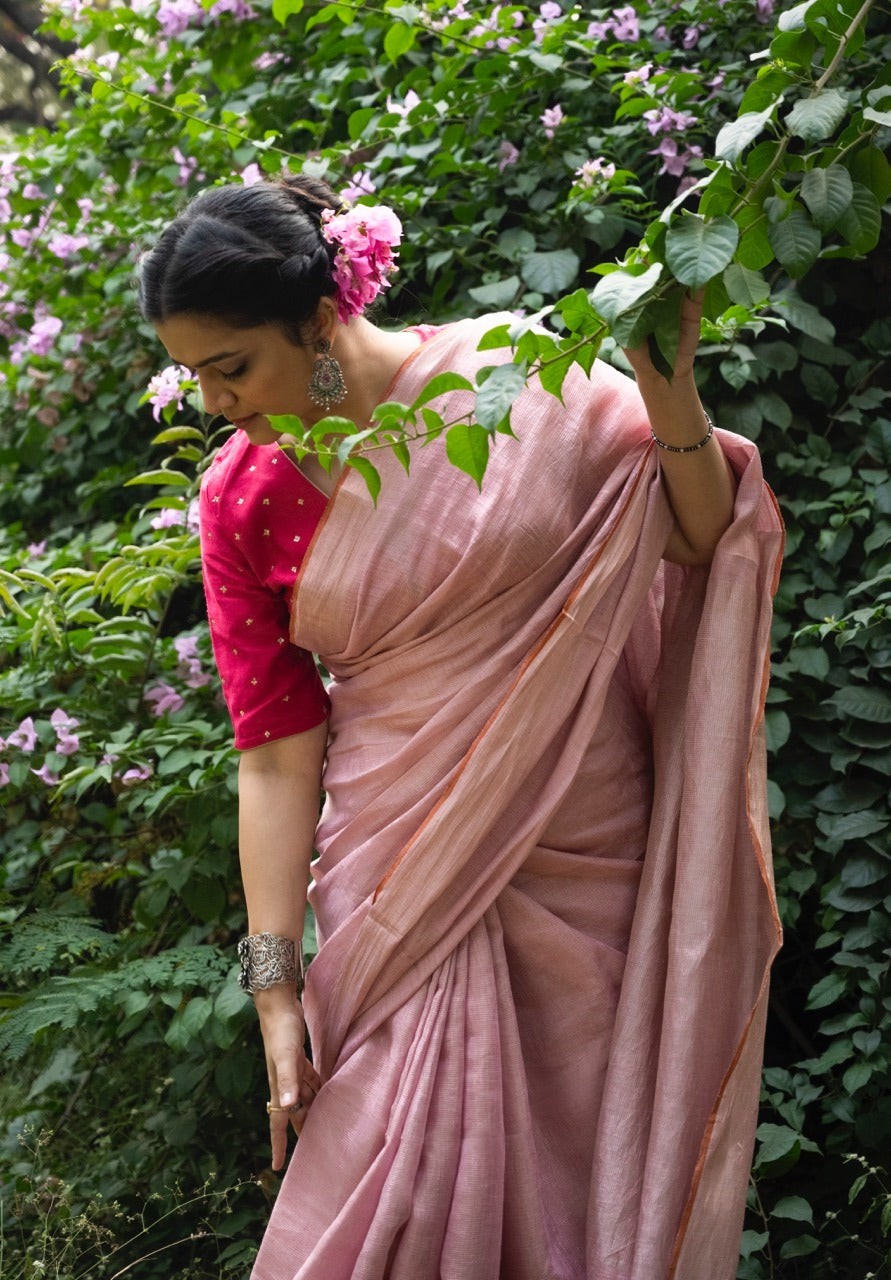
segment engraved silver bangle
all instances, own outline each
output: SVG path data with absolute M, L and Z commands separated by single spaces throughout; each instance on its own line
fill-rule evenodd
M 714 430 L 714 425 L 708 414 L 703 413 L 708 426 L 708 430 L 705 436 L 698 443 L 687 446 L 678 446 L 667 443 L 658 438 L 651 427 L 651 434 L 653 439 L 657 446 L 666 451 L 681 454 L 691 453 L 697 451 L 705 446 L 712 437 Z
M 238 943 L 237 952 L 240 963 L 239 983 L 245 991 L 252 994 L 277 984 L 295 983 L 298 1000 L 302 994 L 304 986 L 304 968 L 302 950 L 291 939 L 263 932 L 243 937 Z

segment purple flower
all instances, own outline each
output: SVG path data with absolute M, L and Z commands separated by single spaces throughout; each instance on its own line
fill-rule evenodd
M 211 679 L 210 675 L 202 671 L 200 658 L 197 651 L 197 638 L 193 636 L 180 636 L 175 639 L 173 643 L 179 659 L 178 673 L 185 681 L 186 687 L 197 688 L 207 685 Z
M 637 42 L 640 37 L 639 22 L 638 17 L 633 7 L 629 5 L 625 8 L 613 10 L 613 15 L 616 20 L 613 27 L 613 32 L 617 40 L 631 42 Z
M 26 551 L 29 557 L 36 558 L 44 554 L 47 545 L 46 540 L 44 540 L 38 543 L 32 543 L 27 546 Z
M 264 181 L 264 176 L 257 163 L 253 162 L 245 167 L 240 176 L 243 184 L 247 187 L 255 185 Z
M 5 762 L 0 762 L 0 788 L 10 784 L 9 768 L 8 764 Z
M 44 194 L 40 188 L 33 182 L 28 182 L 22 190 L 22 195 L 25 199 L 32 200 L 44 200 Z
M 173 158 L 179 166 L 179 170 L 176 182 L 177 186 L 186 186 L 197 168 L 197 160 L 192 157 L 186 157 L 178 147 L 174 147 L 171 154 Z
M 623 82 L 628 85 L 640 83 L 646 83 L 649 79 L 653 68 L 653 64 L 649 62 L 639 67 L 626 72 L 623 78 Z
M 23 751 L 30 753 L 34 750 L 37 744 L 37 735 L 32 717 L 27 717 L 20 722 L 19 727 L 6 740 L 6 747 L 14 746 L 19 748 Z
M 145 691 L 143 695 L 144 700 L 150 704 L 153 713 L 157 718 L 168 712 L 174 712 L 180 710 L 184 705 L 184 700 L 176 690 L 168 684 L 162 682 Z
M 355 201 L 366 195 L 374 195 L 376 188 L 370 173 L 362 169 L 351 175 L 348 186 L 343 190 L 343 198 L 350 202 Z
M 506 168 L 516 163 L 519 157 L 520 152 L 508 139 L 502 139 L 499 150 L 499 156 L 498 169 L 499 173 L 503 173 Z
M 546 138 L 553 139 L 556 130 L 564 119 L 564 114 L 561 106 L 557 104 L 553 107 L 547 108 L 541 116 L 540 119 Z
M 700 146 L 690 146 L 680 153 L 676 139 L 664 137 L 657 148 L 648 153 L 652 155 L 659 156 L 662 160 L 662 165 L 659 171 L 659 175 L 667 173 L 676 177 L 682 177 L 691 160 L 695 158 L 701 158 L 703 153 Z
M 45 762 L 40 769 L 33 769 L 29 770 L 49 786 L 55 786 L 59 780 L 59 776 L 51 772 L 47 764 Z
M 167 39 L 174 38 L 186 30 L 193 23 L 197 25 L 203 25 L 206 20 L 205 12 L 198 0 L 162 0 L 156 15 L 164 35 Z
M 188 533 L 197 534 L 200 532 L 200 519 L 199 510 L 200 504 L 198 498 L 193 498 L 190 502 L 186 512 L 186 528 Z
M 34 355 L 45 356 L 50 353 L 63 326 L 61 319 L 53 316 L 46 316 L 35 321 L 30 331 L 27 341 L 28 350 Z
M 152 767 L 147 766 L 133 767 L 125 771 L 119 775 L 121 783 L 126 786 L 133 785 L 139 782 L 147 780 L 152 776 Z
M 607 181 L 615 175 L 616 169 L 615 164 L 606 162 L 604 157 L 597 157 L 596 159 L 585 161 L 581 167 L 574 172 L 578 180 L 577 187 L 585 189 L 592 188 L 598 179 Z
M 59 754 L 66 755 L 74 754 L 80 747 L 79 737 L 70 731 L 79 726 L 80 722 L 66 713 L 63 709 L 57 708 L 50 717 L 50 722 L 56 732 L 57 738 L 56 750 Z
M 697 123 L 697 117 L 692 114 L 676 111 L 668 105 L 644 112 L 644 118 L 647 122 L 647 130 L 654 136 L 659 133 L 681 132 Z
M 185 512 L 175 508 L 162 508 L 158 513 L 150 522 L 151 527 L 155 529 L 161 529 L 182 526 L 186 523 L 186 517 Z
M 702 29 L 698 26 L 694 24 L 686 29 L 681 42 L 684 49 L 690 49 L 695 47 L 698 42 Z
M 84 235 L 74 235 L 63 233 L 57 233 L 52 236 L 47 245 L 48 251 L 61 260 L 65 260 L 72 255 L 87 247 L 90 242 L 88 237 Z
M 178 410 L 182 408 L 185 389 L 182 384 L 192 378 L 190 371 L 181 365 L 172 365 L 153 376 L 148 385 L 147 394 L 149 403 L 153 404 L 153 416 L 156 421 L 160 421 L 161 412 L 168 404 L 175 403 Z
M 775 0 L 756 0 L 756 15 L 759 21 L 766 22 L 772 17 L 775 9 Z
M 274 53 L 268 52 L 264 52 L 254 59 L 253 65 L 256 69 L 261 71 L 269 69 L 281 62 L 289 61 L 286 54 L 280 52 Z

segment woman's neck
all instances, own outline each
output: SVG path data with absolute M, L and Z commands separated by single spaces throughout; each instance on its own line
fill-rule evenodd
M 340 362 L 348 394 L 334 412 L 361 425 L 370 423 L 373 409 L 386 398 L 390 386 L 402 365 L 420 343 L 420 336 L 409 330 L 390 332 L 381 330 L 363 318 L 358 317 L 339 329 L 334 340 L 331 354 Z

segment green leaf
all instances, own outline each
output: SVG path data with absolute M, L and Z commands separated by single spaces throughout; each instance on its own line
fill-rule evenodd
M 820 233 L 803 210 L 798 209 L 791 212 L 785 219 L 768 227 L 768 239 L 776 257 L 792 278 L 801 277 L 815 261 L 819 253 L 822 241 Z
M 510 307 L 514 303 L 521 285 L 519 277 L 513 275 L 502 280 L 483 285 L 469 288 L 468 292 L 473 299 L 486 309 L 501 310 Z
M 466 424 L 460 423 L 449 428 L 446 434 L 446 452 L 451 463 L 472 478 L 480 489 L 488 461 L 490 436 L 485 428 L 476 423 Z
M 832 228 L 840 219 L 850 203 L 853 192 L 853 183 L 847 169 L 837 164 L 824 168 L 812 169 L 803 176 L 801 187 L 801 196 L 819 230 L 826 231 Z
M 350 455 L 346 460 L 346 464 L 356 470 L 363 478 L 373 503 L 376 505 L 381 487 L 381 481 L 380 474 L 374 466 L 366 457 L 359 455 Z
M 559 295 L 571 287 L 576 281 L 580 266 L 580 261 L 576 253 L 568 248 L 554 251 L 529 254 L 522 263 L 521 268 L 522 277 L 527 286 L 547 296 Z
M 770 295 L 770 285 L 758 271 L 754 271 L 738 262 L 733 262 L 728 265 L 723 274 L 723 283 L 728 295 L 733 303 L 750 308 L 754 308 L 767 301 Z
M 520 259 L 535 252 L 536 243 L 534 235 L 524 228 L 512 227 L 502 232 L 499 236 L 497 242 L 497 249 L 504 256 L 511 260 Z
M 858 149 L 848 160 L 848 165 L 852 178 L 866 187 L 871 191 L 881 206 L 891 195 L 891 164 L 884 153 L 873 145 Z
M 810 991 L 807 1000 L 805 1007 L 810 1010 L 820 1009 L 835 1003 L 847 993 L 847 982 L 845 976 L 838 972 L 832 972 L 820 979 Z
M 775 101 L 771 103 L 762 111 L 745 113 L 736 120 L 724 125 L 719 131 L 715 145 L 715 154 L 718 159 L 733 163 L 738 160 L 743 151 L 763 130 L 783 100 L 782 96 L 778 96 Z
M 818 0 L 803 0 L 803 2 L 783 12 L 779 15 L 777 24 L 780 31 L 785 32 L 799 31 L 805 29 L 805 16 L 807 12 Z
M 389 28 L 384 39 L 384 51 L 391 62 L 395 63 L 406 53 L 411 49 L 415 42 L 417 32 L 417 28 L 398 21 Z
M 858 813 L 846 814 L 820 814 L 817 818 L 817 827 L 829 840 L 845 842 L 851 840 L 858 840 L 885 829 L 889 824 L 889 820 L 881 817 L 877 812 L 863 811 Z
M 830 137 L 844 118 L 848 109 L 847 98 L 836 88 L 825 88 L 815 95 L 799 100 L 785 118 L 786 127 L 793 136 L 800 137 L 807 143 L 816 143 Z
M 494 367 L 476 391 L 474 415 L 477 423 L 490 432 L 497 430 L 508 416 L 513 402 L 525 386 L 527 367 L 525 362 L 519 364 L 509 363 Z
M 820 1241 L 811 1234 L 804 1234 L 784 1242 L 780 1250 L 780 1257 L 784 1259 L 807 1256 L 815 1252 L 820 1246 Z
M 151 443 L 154 445 L 177 442 L 187 440 L 195 440 L 203 443 L 205 439 L 204 435 L 199 429 L 189 426 L 177 426 L 164 429 L 152 439 Z
M 304 0 L 273 0 L 272 10 L 273 16 L 281 25 L 285 25 L 290 16 L 300 13 L 303 8 Z
M 788 1154 L 801 1139 L 801 1135 L 790 1127 L 769 1123 L 760 1124 L 755 1134 L 758 1141 L 757 1156 L 757 1162 L 761 1165 L 770 1164 Z
M 666 262 L 680 283 L 695 289 L 703 286 L 713 277 L 723 272 L 733 258 L 739 239 L 739 229 L 733 219 L 723 215 L 708 222 L 696 214 L 685 213 L 667 232 L 665 243 Z
M 474 386 L 468 379 L 456 373 L 446 372 L 436 376 L 428 382 L 411 405 L 411 411 L 415 412 L 434 399 L 453 390 L 472 391 Z
M 877 245 L 881 229 L 881 210 L 877 199 L 868 188 L 859 182 L 855 182 L 849 206 L 837 223 L 835 227 L 856 252 L 860 254 L 867 254 Z
M 595 287 L 590 295 L 590 299 L 597 312 L 608 324 L 613 325 L 618 318 L 631 310 L 654 288 L 662 273 L 662 263 L 655 263 L 642 274 L 636 275 L 620 269 L 604 277 Z
M 125 482 L 125 486 L 146 485 L 171 485 L 177 487 L 188 488 L 192 483 L 191 479 L 183 473 L 171 470 L 160 469 L 141 473 Z
M 829 699 L 841 714 L 849 715 L 856 719 L 878 724 L 891 724 L 891 695 L 886 690 L 856 685 L 846 685 Z
M 787 1196 L 780 1199 L 771 1211 L 771 1217 L 806 1222 L 813 1224 L 813 1210 L 807 1200 L 799 1196 Z
M 363 107 L 352 112 L 349 116 L 347 125 L 350 141 L 356 141 L 361 137 L 370 121 L 379 113 L 372 107 Z

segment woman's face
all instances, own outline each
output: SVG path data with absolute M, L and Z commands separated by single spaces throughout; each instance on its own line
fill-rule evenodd
M 296 414 L 306 423 L 318 420 L 320 412 L 309 399 L 308 388 L 314 357 L 313 348 L 295 346 L 276 323 L 250 328 L 233 327 L 213 317 L 195 313 L 173 315 L 154 327 L 174 363 L 184 365 L 197 375 L 206 413 L 223 415 L 237 427 L 244 430 L 252 444 L 270 444 L 279 438 L 267 422 L 270 415 Z

